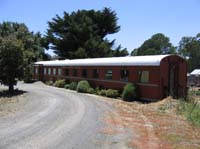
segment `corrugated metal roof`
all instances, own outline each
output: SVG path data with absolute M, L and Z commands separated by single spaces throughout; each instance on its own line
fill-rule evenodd
M 196 69 L 194 70 L 189 74 L 192 75 L 200 75 L 200 69 Z
M 170 55 L 153 55 L 151 56 L 132 56 L 120 57 L 102 58 L 97 58 L 83 59 L 63 60 L 45 61 L 36 62 L 35 64 L 41 64 L 45 66 L 159 66 L 162 59 Z

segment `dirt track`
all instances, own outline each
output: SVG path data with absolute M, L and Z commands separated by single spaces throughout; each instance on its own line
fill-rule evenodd
M 32 84 L 27 84 L 19 83 L 18 88 L 27 92 L 22 95 L 6 99 L 0 97 L 0 149 L 14 149 L 18 148 L 23 149 L 35 148 L 39 149 L 48 148 L 69 149 L 73 148 L 78 149 L 120 149 L 135 148 L 142 149 L 146 148 L 151 149 L 161 149 L 190 148 L 199 149 L 200 145 L 200 128 L 191 125 L 183 116 L 176 114 L 176 107 L 178 102 L 170 97 L 158 102 L 146 104 L 144 104 L 137 102 L 125 102 L 118 100 L 93 95 L 81 94 L 73 91 L 47 86 L 39 82 Z
M 111 113 L 111 115 L 116 113 L 109 102 L 105 102 L 105 98 L 98 97 L 91 95 L 86 95 L 75 93 L 75 92 L 48 86 L 47 86 L 39 82 L 32 84 L 27 84 L 19 83 L 18 88 L 28 92 L 21 96 L 15 104 L 15 108 L 8 110 L 4 115 L 5 108 L 0 114 L 0 148 L 5 149 L 14 149 L 18 148 L 22 149 L 35 148 L 60 148 L 58 149 L 67 148 L 79 148 L 83 149 L 103 148 L 127 148 L 126 143 L 130 137 L 126 133 L 118 135 L 109 135 L 104 131 L 107 126 L 104 123 L 104 117 L 107 112 Z M 123 127 L 119 129 L 125 131 Z

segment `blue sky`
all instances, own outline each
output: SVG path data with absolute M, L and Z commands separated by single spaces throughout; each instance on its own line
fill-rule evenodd
M 178 43 L 183 36 L 194 36 L 198 33 L 200 33 L 200 0 L 100 0 L 96 1 L 92 0 L 76 0 L 72 1 L 68 0 L 0 0 L 0 22 L 7 21 L 12 21 L 26 24 L 30 30 L 35 32 L 40 31 L 43 35 L 48 27 L 47 21 L 50 21 L 57 14 L 61 16 L 63 15 L 63 11 L 70 12 L 75 11 L 79 9 L 93 9 L 100 10 L 104 7 L 109 7 L 113 10 L 115 10 L 119 19 L 118 23 L 121 27 L 121 31 L 113 35 L 108 36 L 109 39 L 116 39 L 117 44 L 120 44 L 124 47 L 131 51 L 135 48 L 139 47 L 144 41 L 150 38 L 153 34 L 158 33 L 163 33 L 170 38 L 172 43 L 177 47 Z

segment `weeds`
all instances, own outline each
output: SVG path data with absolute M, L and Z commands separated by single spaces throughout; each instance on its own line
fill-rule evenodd
M 187 101 L 181 100 L 179 105 L 178 108 L 178 112 L 183 115 L 191 122 L 195 125 L 199 127 L 200 127 L 200 105 L 198 101 L 194 100 L 190 100 L 186 102 Z

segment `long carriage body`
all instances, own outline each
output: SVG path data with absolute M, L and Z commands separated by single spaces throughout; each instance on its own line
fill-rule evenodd
M 183 97 L 186 95 L 187 75 L 187 65 L 184 59 L 176 55 L 156 55 L 152 56 L 135 56 L 123 57 L 101 58 L 84 59 L 66 60 L 44 61 L 36 62 L 34 65 L 34 79 L 44 81 L 54 81 L 59 79 L 63 79 L 67 80 L 72 81 L 88 80 L 92 86 L 98 86 L 104 88 L 109 88 L 122 90 L 125 85 L 129 82 L 136 84 L 138 88 L 138 93 L 140 98 L 154 100 L 161 99 L 169 95 L 177 97 Z

